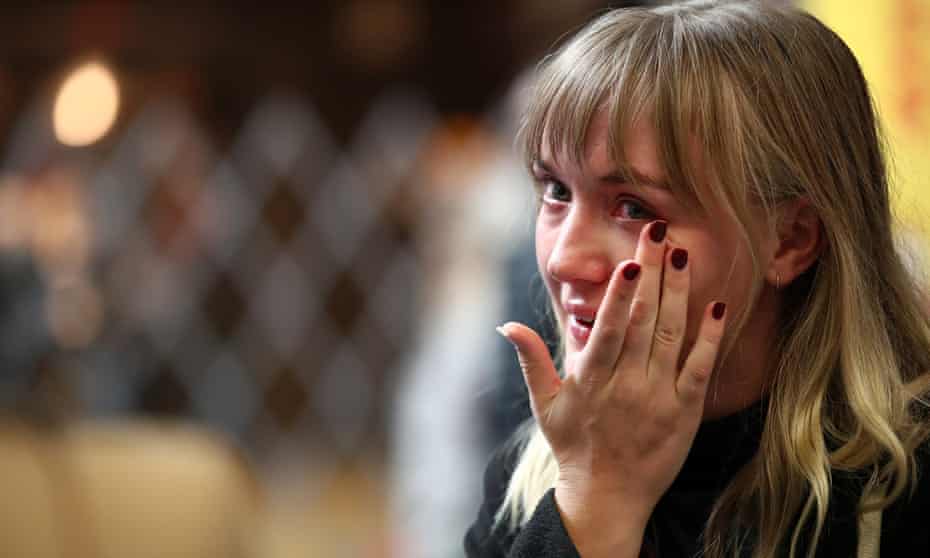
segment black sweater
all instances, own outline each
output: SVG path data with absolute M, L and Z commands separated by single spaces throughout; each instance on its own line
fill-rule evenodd
M 681 472 L 655 508 L 645 535 L 644 554 L 662 558 L 689 558 L 699 554 L 699 537 L 714 502 L 736 472 L 756 454 L 763 425 L 763 406 L 758 403 L 739 413 L 702 424 Z M 485 496 L 478 517 L 465 536 L 465 547 L 467 558 L 578 558 L 578 553 L 564 527 L 554 499 L 554 490 L 549 490 L 538 505 L 530 521 L 515 533 L 508 533 L 504 527 L 492 531 L 493 517 L 501 503 L 517 458 L 516 452 L 502 449 L 495 453 L 485 473 Z M 930 478 L 926 478 L 924 468 L 930 466 L 930 452 L 927 443 L 918 453 L 919 485 L 912 498 L 905 496 L 882 513 L 881 555 L 886 557 L 909 556 L 930 557 Z M 855 476 L 834 471 L 831 497 L 826 523 L 817 548 L 817 557 L 855 557 L 858 541 L 858 522 L 856 510 L 862 487 Z

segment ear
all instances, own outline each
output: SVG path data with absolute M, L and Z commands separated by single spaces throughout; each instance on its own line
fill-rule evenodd
M 784 203 L 779 209 L 779 222 L 773 256 L 766 272 L 766 280 L 773 286 L 783 287 L 789 284 L 811 267 L 820 254 L 823 241 L 820 218 L 807 198 L 800 198 Z

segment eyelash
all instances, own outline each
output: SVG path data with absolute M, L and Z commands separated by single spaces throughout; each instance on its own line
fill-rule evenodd
M 538 180 L 541 197 L 542 202 L 547 204 L 556 203 L 561 204 L 571 202 L 571 190 L 562 183 L 549 177 L 543 177 Z M 627 205 L 633 205 L 642 211 L 647 215 L 640 217 L 626 217 L 623 219 L 638 221 L 648 221 L 656 219 L 656 214 L 652 211 L 643 203 L 639 200 L 628 196 L 619 196 L 616 201 L 618 208 Z M 553 195 L 552 188 L 559 188 L 561 192 L 559 196 L 566 199 L 559 199 Z

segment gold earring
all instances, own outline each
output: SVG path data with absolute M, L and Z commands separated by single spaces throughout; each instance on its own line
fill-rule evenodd
M 776 291 L 779 290 L 780 290 L 780 274 L 777 270 L 776 272 Z

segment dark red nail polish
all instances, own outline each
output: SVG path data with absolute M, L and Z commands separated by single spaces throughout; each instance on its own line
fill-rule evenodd
M 674 268 L 678 270 L 684 269 L 687 264 L 688 260 L 688 254 L 687 250 L 679 248 L 675 248 L 671 254 L 671 262 Z
M 712 315 L 714 319 L 719 320 L 723 318 L 726 308 L 726 304 L 722 302 L 716 302 L 713 307 L 712 311 Z
M 654 221 L 651 226 L 649 233 L 651 240 L 657 243 L 662 242 L 666 236 L 667 223 L 663 221 Z
M 631 281 L 635 279 L 638 275 L 642 267 L 637 263 L 633 262 L 625 266 L 622 272 L 625 279 Z

